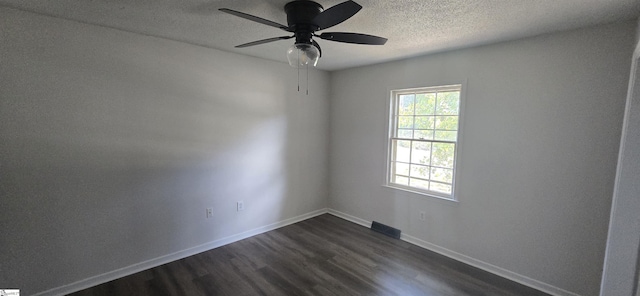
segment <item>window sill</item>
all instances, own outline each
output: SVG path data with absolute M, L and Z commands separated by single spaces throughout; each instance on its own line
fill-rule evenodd
M 411 189 L 393 186 L 385 184 L 381 185 L 383 187 L 404 192 L 428 197 L 437 199 L 439 200 L 451 202 L 455 204 L 459 203 L 459 201 L 453 198 L 450 198 L 427 193 L 415 190 L 411 190 Z

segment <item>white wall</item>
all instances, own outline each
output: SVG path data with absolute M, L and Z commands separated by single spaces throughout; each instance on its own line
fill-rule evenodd
M 597 295 L 601 278 L 610 208 L 635 29 L 634 23 L 628 22 L 534 37 L 521 40 L 433 55 L 332 73 L 330 157 L 331 185 L 330 208 L 367 221 L 375 220 L 401 229 L 403 233 L 462 258 L 550 292 L 561 294 Z M 465 109 L 458 184 L 459 204 L 382 187 L 385 171 L 388 96 L 391 89 L 449 84 L 466 82 Z M 419 211 L 427 212 L 427 222 L 420 222 L 417 216 Z
M 638 289 L 640 276 L 640 218 L 640 132 L 640 82 L 640 68 L 637 64 L 640 60 L 640 42 L 638 42 L 634 54 L 625 113 L 622 138 L 618 163 L 618 168 L 612 206 L 601 292 L 602 296 L 625 296 L 640 293 Z
M 310 96 L 296 92 L 296 72 L 288 65 L 115 30 L 0 8 L 0 251 L 0 283 L 3 288 L 19 288 L 24 295 L 30 295 L 174 253 L 277 222 L 325 208 L 327 194 L 328 102 L 329 74 L 321 71 L 311 71 Z M 235 210 L 237 200 L 244 200 L 246 210 L 237 214 Z M 213 218 L 205 219 L 206 207 L 213 207 Z

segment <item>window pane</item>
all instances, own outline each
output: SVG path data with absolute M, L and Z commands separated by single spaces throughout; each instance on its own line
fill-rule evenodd
M 453 171 L 452 169 L 432 168 L 431 167 L 431 172 L 430 179 L 432 180 L 439 181 L 451 184 L 453 181 Z
M 394 150 L 394 160 L 404 162 L 410 162 L 410 149 L 411 141 L 401 140 L 394 140 L 393 146 Z
M 416 101 L 416 106 L 415 115 L 433 115 L 435 111 L 435 107 L 436 97 L 435 93 L 425 93 L 421 94 L 417 94 L 415 99 Z
M 398 129 L 397 137 L 400 138 L 406 138 L 411 139 L 413 136 L 413 130 L 409 129 Z
M 416 139 L 433 140 L 434 135 L 434 131 L 432 130 L 415 130 L 414 133 L 414 138 Z
M 451 143 L 433 143 L 432 161 L 431 165 L 441 167 L 449 168 L 453 168 L 453 163 L 455 152 L 455 144 Z
M 408 186 L 409 184 L 409 178 L 405 177 L 395 176 L 395 180 L 392 180 L 392 182 L 398 184 Z
M 437 116 L 435 121 L 436 129 L 443 130 L 458 130 L 458 116 Z
M 415 128 L 418 129 L 434 129 L 435 116 L 416 116 L 415 119 Z
M 457 115 L 459 108 L 459 91 L 453 92 L 441 92 L 437 94 L 437 98 L 436 113 L 438 115 Z
M 424 179 L 429 179 L 429 168 L 428 166 L 416 165 L 412 164 L 411 167 L 411 177 L 416 177 Z
M 429 189 L 429 182 L 422 180 L 410 178 L 410 186 L 419 188 L 427 190 Z
M 413 128 L 413 116 L 399 116 L 398 119 L 398 128 Z
M 414 113 L 414 97 L 416 97 L 412 94 L 410 95 L 401 95 L 399 96 L 398 109 L 398 115 L 413 115 Z
M 450 194 L 452 193 L 452 189 L 451 191 L 452 186 L 450 185 L 443 184 L 434 182 L 430 182 L 430 190 L 443 193 Z
M 443 196 L 452 194 L 452 186 L 455 181 L 454 168 L 460 120 L 459 115 L 461 92 L 458 85 L 430 87 L 392 91 L 393 99 L 391 103 L 393 107 L 390 120 L 391 134 L 389 141 L 391 151 L 389 157 L 388 185 L 394 184 L 398 187 L 419 189 Z
M 409 176 L 409 164 L 401 163 L 397 163 L 396 161 L 395 166 L 395 174 L 400 175 Z
M 431 151 L 431 143 L 417 142 L 413 142 L 411 153 L 411 163 L 424 164 L 428 165 L 430 163 Z
M 450 141 L 456 141 L 457 139 L 457 131 L 436 131 L 435 134 L 435 140 Z

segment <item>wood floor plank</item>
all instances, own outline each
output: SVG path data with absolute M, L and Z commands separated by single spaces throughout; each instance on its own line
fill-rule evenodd
M 493 296 L 520 295 L 548 295 L 541 292 L 457 261 L 399 240 L 391 238 L 331 215 L 326 214 L 176 261 L 71 294 L 77 296 L 128 295 L 195 295 L 329 295 L 425 295 L 442 296 L 489 295 Z
M 243 280 L 237 283 L 239 285 L 243 285 L 250 288 L 252 292 L 246 294 L 249 295 L 285 295 L 273 285 L 272 285 L 256 270 L 247 265 L 242 261 L 234 257 L 231 261 L 235 271 Z

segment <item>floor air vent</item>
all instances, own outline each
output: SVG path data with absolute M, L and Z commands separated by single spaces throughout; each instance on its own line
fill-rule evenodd
M 376 231 L 388 236 L 396 239 L 400 239 L 401 231 L 401 230 L 385 225 L 375 221 L 373 221 L 371 227 L 372 230 Z

